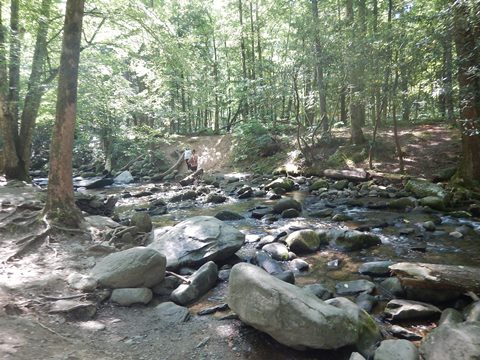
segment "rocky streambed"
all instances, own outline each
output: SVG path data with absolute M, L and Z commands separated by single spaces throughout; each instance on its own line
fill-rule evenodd
M 221 324 L 239 321 L 254 328 L 253 333 L 266 334 L 276 340 L 250 341 L 252 331 L 237 334 L 253 345 L 238 351 L 237 357 L 265 359 L 279 353 L 278 342 L 288 347 L 288 358 L 391 359 L 437 359 L 474 359 L 480 352 L 480 220 L 480 206 L 474 200 L 453 198 L 442 186 L 423 181 L 413 180 L 395 183 L 384 179 L 372 179 L 284 178 L 255 177 L 219 174 L 205 176 L 194 185 L 183 187 L 171 183 L 132 185 L 80 192 L 77 198 L 78 205 L 91 214 L 89 221 L 95 229 L 96 242 L 88 251 L 96 256 L 96 264 L 90 272 L 71 279 L 71 284 L 76 290 L 101 292 L 100 315 L 106 305 L 154 308 L 156 316 L 187 327 L 191 318 L 211 317 Z M 328 355 L 313 352 L 328 350 Z

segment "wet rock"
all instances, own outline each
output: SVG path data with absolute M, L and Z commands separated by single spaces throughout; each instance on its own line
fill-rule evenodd
M 71 288 L 85 292 L 90 292 L 95 290 L 97 286 L 97 281 L 95 278 L 85 275 L 77 273 L 71 273 L 67 278 L 67 282 Z
M 281 261 L 285 261 L 288 260 L 289 256 L 288 248 L 283 244 L 279 243 L 270 243 L 262 247 L 262 250 L 266 252 L 271 255 L 273 259 Z
M 313 191 L 318 190 L 323 188 L 328 189 L 329 185 L 328 181 L 325 179 L 319 179 L 312 183 L 309 187 L 309 191 Z
M 231 269 L 223 269 L 219 271 L 218 275 L 218 279 L 225 282 L 229 280 L 228 279 L 230 274 Z
M 293 180 L 286 178 L 279 178 L 274 180 L 265 186 L 265 189 L 268 190 L 273 189 L 271 190 L 279 189 L 279 188 L 287 192 L 294 190 L 294 184 Z
M 402 198 L 391 200 L 388 205 L 390 209 L 403 210 L 407 208 L 412 208 L 416 206 L 416 200 L 412 197 L 404 197 Z
M 245 218 L 241 215 L 232 211 L 226 210 L 224 210 L 219 212 L 214 216 L 218 219 L 222 221 L 230 221 L 241 220 Z
M 196 191 L 192 190 L 188 190 L 178 194 L 177 194 L 173 196 L 169 199 L 169 202 L 173 203 L 183 201 L 196 199 L 197 195 Z
M 114 196 L 106 196 L 95 194 L 89 194 L 82 192 L 75 192 L 75 204 L 83 211 L 91 215 L 97 215 L 112 216 L 115 206 L 118 201 L 118 197 Z
M 191 284 L 182 284 L 173 291 L 170 298 L 174 302 L 181 305 L 186 305 L 198 299 L 214 286 L 216 284 L 218 276 L 218 270 L 217 266 L 212 260 L 202 265 L 189 279 Z
M 325 209 L 317 210 L 312 212 L 308 214 L 309 217 L 316 218 L 323 218 L 332 216 L 333 212 L 333 209 L 329 208 L 327 208 Z
M 312 293 L 318 298 L 322 300 L 327 300 L 332 298 L 333 297 L 333 293 L 322 285 L 320 284 L 310 284 L 305 286 L 301 289 L 303 289 Z
M 363 292 L 370 293 L 375 289 L 375 284 L 370 281 L 361 279 L 357 280 L 350 281 L 340 282 L 335 285 L 337 296 L 345 296 L 356 295 Z
M 281 214 L 284 210 L 291 209 L 295 209 L 300 212 L 302 211 L 302 207 L 300 203 L 297 201 L 293 199 L 289 198 L 284 198 L 286 199 L 282 199 L 276 203 L 273 207 L 273 212 L 277 214 Z
M 281 195 L 276 193 L 272 191 L 269 191 L 266 195 L 269 200 L 277 200 L 282 198 L 282 196 Z
M 229 306 L 239 317 L 243 321 L 259 330 L 267 333 L 282 344 L 299 349 L 309 348 L 326 349 L 335 349 L 343 346 L 356 344 L 363 339 L 367 328 L 378 331 L 375 322 L 365 313 L 361 314 L 352 309 L 358 309 L 356 305 L 345 299 L 353 308 L 348 309 L 346 304 L 335 303 L 330 305 L 323 302 L 310 293 L 295 286 L 276 279 L 259 268 L 249 264 L 242 263 L 234 266 L 230 277 L 228 299 Z
M 321 239 L 325 238 L 329 240 L 330 244 L 345 251 L 353 251 L 360 250 L 379 245 L 381 241 L 379 237 L 373 234 L 366 233 L 358 231 L 340 231 L 324 230 L 318 232 L 321 238 Z
M 131 224 L 132 226 L 136 226 L 139 232 L 150 232 L 152 229 L 152 222 L 151 218 L 149 214 L 145 212 L 137 212 L 132 216 L 131 220 Z
M 336 181 L 332 184 L 332 187 L 337 190 L 342 190 L 348 187 L 348 185 L 349 181 L 345 179 L 344 180 L 340 180 Z
M 350 221 L 353 219 L 352 217 L 346 214 L 335 214 L 332 218 L 332 220 L 337 222 Z
M 291 261 L 290 260 L 289 267 L 294 271 L 300 271 L 300 272 L 308 270 L 310 265 L 304 260 L 302 259 L 296 258 Z
M 290 284 L 295 284 L 295 276 L 293 272 L 288 270 L 280 273 L 276 273 L 272 274 L 271 275 L 280 280 Z
M 436 227 L 434 222 L 432 221 L 425 221 L 427 222 L 423 222 L 421 225 L 425 230 L 430 231 L 432 232 L 436 230 Z
M 165 273 L 166 259 L 164 255 L 152 248 L 136 247 L 130 249 L 111 254 L 99 260 L 91 272 L 91 276 L 97 280 L 103 286 L 113 288 L 140 287 L 150 287 L 155 285 L 163 280 Z
M 110 300 L 122 306 L 129 306 L 135 304 L 146 304 L 150 302 L 153 296 L 152 291 L 148 288 L 118 288 L 113 290 Z
M 414 332 L 397 325 L 393 325 L 388 331 L 395 337 L 398 338 L 413 341 L 417 341 L 422 339 L 423 337 Z
M 174 269 L 185 266 L 197 266 L 211 260 L 214 261 L 227 259 L 240 249 L 244 242 L 245 235 L 232 226 L 225 223 L 211 216 L 196 216 L 181 222 L 162 235 L 155 238 L 149 247 L 158 251 L 165 255 L 167 259 L 167 268 Z
M 392 261 L 373 261 L 375 262 L 370 262 L 362 264 L 359 268 L 358 271 L 360 274 L 367 275 L 374 277 L 385 277 L 390 276 L 391 271 L 388 266 L 394 265 Z
M 433 209 L 442 211 L 445 210 L 445 204 L 444 199 L 436 196 L 429 196 L 422 198 L 418 201 L 421 206 L 427 206 Z
M 283 211 L 282 210 L 281 217 L 284 218 L 295 218 L 300 216 L 300 212 L 298 210 L 291 208 L 292 209 L 287 209 Z
M 462 313 L 461 313 L 457 310 L 452 308 L 448 308 L 444 310 L 443 309 L 440 319 L 438 323 L 438 326 L 451 324 L 455 324 L 460 323 L 464 321 L 464 317 Z
M 251 217 L 255 219 L 261 219 L 265 216 L 272 213 L 272 209 L 270 208 L 257 208 L 259 209 L 254 209 L 251 214 Z
M 211 193 L 207 196 L 206 201 L 206 203 L 212 203 L 217 204 L 224 203 L 227 199 L 227 197 L 225 195 L 217 193 Z
M 237 190 L 237 192 L 236 192 L 239 199 L 243 199 L 250 198 L 252 197 L 254 193 L 253 189 L 249 186 L 246 185 Z
M 174 289 L 175 289 L 179 286 L 181 281 L 176 277 L 172 276 L 166 276 L 163 281 L 153 287 L 152 290 L 155 295 L 164 296 L 170 296 Z
M 455 324 L 446 324 L 438 327 L 430 332 L 420 347 L 420 353 L 425 360 L 477 360 L 480 353 L 480 322 L 466 322 Z
M 296 231 L 288 235 L 285 241 L 287 245 L 293 252 L 298 253 L 309 253 L 317 251 L 321 245 L 327 244 L 329 242 L 325 239 L 321 239 L 319 235 L 313 230 L 309 229 L 305 229 Z
M 108 228 L 116 228 L 121 226 L 119 223 L 106 216 L 94 215 L 89 216 L 85 217 L 86 222 L 93 227 L 97 228 L 102 230 Z
M 377 287 L 380 293 L 390 298 L 400 297 L 400 298 L 404 296 L 405 292 L 401 283 L 399 279 L 395 277 L 391 277 L 386 279 L 382 281 L 378 287 Z
M 165 302 L 158 305 L 154 308 L 152 312 L 152 316 L 156 317 L 160 322 L 168 324 L 179 324 L 188 321 L 190 318 L 190 313 L 188 308 L 178 305 L 172 302 Z
M 407 340 L 384 340 L 376 350 L 374 356 L 374 360 L 393 360 L 397 359 L 406 360 L 418 360 L 419 358 L 418 350 L 414 344 Z
M 222 304 L 207 308 L 203 309 L 197 313 L 197 315 L 202 316 L 212 314 L 221 311 L 225 311 L 229 309 L 228 304 L 224 303 L 225 304 Z
M 247 234 L 245 237 L 245 242 L 248 243 L 254 243 L 260 241 L 261 237 L 260 235 L 256 234 Z
M 441 314 L 441 310 L 434 306 L 426 303 L 406 300 L 395 299 L 390 301 L 385 308 L 384 312 L 387 318 L 394 321 L 416 319 L 414 320 L 423 319 L 427 319 L 438 318 Z
M 456 239 L 460 239 L 464 236 L 461 232 L 457 231 L 452 231 L 454 232 L 450 232 L 449 235 L 450 236 Z
M 377 302 L 377 298 L 367 293 L 362 293 L 356 297 L 355 302 L 359 307 L 369 313 L 370 313 Z
M 260 267 L 266 271 L 270 274 L 279 274 L 284 272 L 285 270 L 282 265 L 282 264 L 275 260 L 267 253 L 263 251 L 258 251 L 255 255 L 255 260 L 259 267 Z
M 264 247 L 265 245 L 270 244 L 276 241 L 276 240 L 275 236 L 271 235 L 267 235 L 261 238 L 256 246 L 256 248 L 260 249 Z
M 440 186 L 427 181 L 413 180 L 409 180 L 405 186 L 406 190 L 412 192 L 416 197 L 423 198 L 429 196 L 435 196 L 443 199 L 446 197 L 446 193 L 444 189 Z

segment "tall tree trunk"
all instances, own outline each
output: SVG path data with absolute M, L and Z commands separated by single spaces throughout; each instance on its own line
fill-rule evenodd
M 323 130 L 326 134 L 329 128 L 329 122 L 327 112 L 326 90 L 325 88 L 323 67 L 324 67 L 323 55 L 323 51 L 321 42 L 319 34 L 320 28 L 320 24 L 318 8 L 318 0 L 311 0 L 312 5 L 311 9 L 314 22 L 315 56 L 316 54 L 316 72 L 317 86 L 319 94 L 320 110 L 320 120 L 323 126 Z
M 451 125 L 454 123 L 454 113 L 453 90 L 453 69 L 452 46 L 452 35 L 449 29 L 443 37 L 443 83 L 444 95 L 445 117 L 448 123 Z
M 455 42 L 458 59 L 458 75 L 460 106 L 460 126 L 462 133 L 462 159 L 457 174 L 460 179 L 467 184 L 480 183 L 480 74 L 478 71 L 472 73 L 472 69 L 477 68 L 480 63 L 480 21 L 477 12 L 480 8 L 470 7 L 468 1 L 455 1 L 453 5 L 454 31 Z
M 53 131 L 50 153 L 50 164 L 48 188 L 46 205 L 44 210 L 48 218 L 52 221 L 74 227 L 78 226 L 82 220 L 82 216 L 74 201 L 74 196 L 72 174 L 72 156 L 76 116 L 77 94 L 77 85 L 84 6 L 84 0 L 67 0 L 66 9 L 58 85 L 55 123 Z
M 18 130 L 19 108 L 20 77 L 20 49 L 19 26 L 19 0 L 11 0 L 10 23 L 10 49 L 9 72 L 9 104 L 11 113 L 14 123 L 12 124 L 15 132 L 16 138 L 15 142 L 18 144 Z
M 392 92 L 393 92 L 392 99 L 392 109 L 393 127 L 395 143 L 396 147 L 396 151 L 399 161 L 399 165 L 400 173 L 404 173 L 404 164 L 402 151 L 400 142 L 398 134 L 397 115 L 396 110 L 396 102 L 395 93 L 396 95 L 399 79 L 399 73 L 398 68 L 395 72 L 395 74 Z M 398 58 L 398 54 L 396 57 Z
M 49 19 L 52 0 L 42 0 L 41 11 L 39 18 L 37 34 L 30 77 L 28 82 L 28 86 L 21 116 L 20 141 L 20 151 L 19 156 L 24 167 L 23 173 L 28 176 L 31 159 L 31 149 L 33 133 L 41 100 L 45 90 L 42 83 L 42 69 L 45 59 L 47 51 L 47 38 L 49 23 L 46 19 Z
M 247 84 L 248 78 L 246 60 L 246 50 L 244 34 L 243 23 L 243 7 L 242 0 L 238 0 L 238 6 L 240 29 L 240 38 L 241 60 L 242 64 L 243 86 L 242 92 L 243 92 L 242 99 L 243 109 L 242 113 L 243 119 L 247 119 L 249 110 L 248 107 L 248 93 L 247 95 L 248 88 Z

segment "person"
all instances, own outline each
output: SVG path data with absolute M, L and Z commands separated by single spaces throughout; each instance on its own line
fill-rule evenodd
M 191 156 L 188 163 L 189 165 L 189 169 L 193 172 L 197 171 L 198 165 L 198 157 L 195 150 L 192 150 Z
M 192 155 L 192 151 L 190 149 L 186 148 L 184 152 L 184 158 L 188 169 L 190 170 L 190 165 L 189 161 Z

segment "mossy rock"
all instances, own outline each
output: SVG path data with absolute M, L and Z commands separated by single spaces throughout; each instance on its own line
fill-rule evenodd
M 396 199 L 390 201 L 388 205 L 389 208 L 393 209 L 402 210 L 408 207 L 412 207 L 412 208 L 416 206 L 416 202 L 414 198 L 412 197 L 404 197 Z
M 441 197 L 439 198 L 445 199 L 446 193 L 444 189 L 440 186 L 436 184 L 427 181 L 417 180 L 409 180 L 405 186 L 405 189 L 420 198 L 431 196 Z
M 438 210 L 442 211 L 445 210 L 445 202 L 442 198 L 435 196 L 428 196 L 419 200 L 420 205 L 429 207 L 432 209 Z
M 294 184 L 293 180 L 286 178 L 277 178 L 265 186 L 266 191 L 267 190 L 280 188 L 288 192 L 294 190 Z
M 318 190 L 322 188 L 327 188 L 328 190 L 329 185 L 328 181 L 325 179 L 319 179 L 309 186 L 309 191 L 313 191 Z

